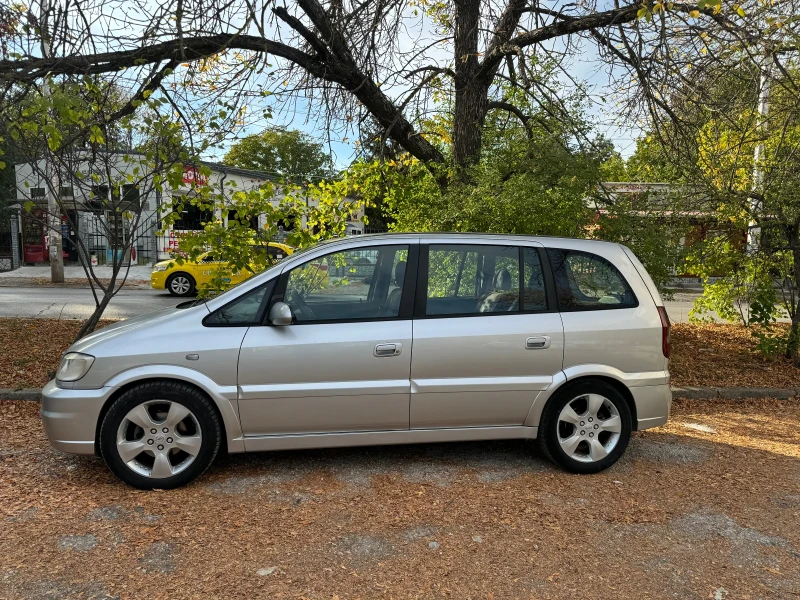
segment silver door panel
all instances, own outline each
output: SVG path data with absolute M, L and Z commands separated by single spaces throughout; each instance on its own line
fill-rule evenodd
M 407 394 L 409 389 L 409 380 L 379 380 L 357 381 L 329 382 L 287 384 L 253 385 L 240 388 L 239 399 L 244 400 L 287 398 L 331 397 L 336 396 L 350 396 L 374 392 L 382 394 Z
M 391 429 L 408 430 L 408 390 L 398 394 L 380 394 L 308 396 L 261 398 L 249 401 L 240 400 L 240 411 L 246 436 L 306 432 L 310 433 L 364 431 L 379 429 Z
M 412 384 L 412 404 L 415 408 L 412 417 L 414 428 L 437 427 L 471 427 L 478 423 L 482 426 L 509 426 L 518 425 L 523 422 L 540 391 L 536 389 L 510 389 L 506 391 L 500 391 L 495 388 L 478 384 L 472 386 L 474 391 L 452 392 L 431 392 L 426 394 L 424 403 L 414 401 L 419 397 L 414 394 L 414 388 Z M 487 405 L 491 406 L 491 411 L 487 411 Z M 474 388 L 484 387 L 479 391 Z
M 522 425 L 539 391 L 547 389 L 556 373 L 561 371 L 564 350 L 562 324 L 558 313 L 538 313 L 534 314 L 504 314 L 468 317 L 421 319 L 414 322 L 413 358 L 411 372 L 411 428 L 457 426 Z M 529 337 L 546 336 L 550 338 L 550 347 L 533 350 L 525 348 Z
M 303 433 L 400 429 L 408 429 L 409 379 L 411 353 L 411 320 L 353 323 L 318 323 L 277 327 L 266 326 L 250 328 L 242 344 L 239 363 L 240 412 L 243 430 L 246 436 L 285 433 Z M 404 346 L 399 355 L 375 357 L 375 347 L 380 344 L 396 344 Z

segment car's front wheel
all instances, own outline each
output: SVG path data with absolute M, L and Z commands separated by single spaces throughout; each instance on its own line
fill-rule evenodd
M 100 428 L 99 443 L 101 454 L 109 468 L 124 482 L 141 489 L 170 489 L 185 485 L 200 475 L 212 464 L 221 444 L 222 428 L 218 415 L 208 398 L 192 386 L 179 382 L 162 381 L 143 383 L 128 390 L 116 399 L 106 414 Z
M 177 296 L 189 296 L 193 295 L 196 289 L 196 283 L 193 277 L 187 273 L 179 272 L 170 276 L 166 283 L 166 287 L 170 294 Z
M 554 395 L 545 407 L 539 426 L 539 444 L 544 454 L 562 468 L 575 473 L 596 473 L 613 465 L 623 454 L 630 440 L 632 428 L 632 418 L 627 402 L 614 387 L 605 382 L 597 380 L 586 380 L 568 384 Z

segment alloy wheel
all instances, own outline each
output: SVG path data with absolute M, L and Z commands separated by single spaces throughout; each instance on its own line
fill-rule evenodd
M 160 479 L 173 476 L 183 471 L 194 461 L 202 446 L 202 435 L 198 420 L 192 412 L 182 404 L 167 400 L 152 400 L 138 405 L 128 412 L 120 424 L 117 433 L 116 447 L 120 458 L 129 468 L 138 474 L 149 478 Z
M 182 275 L 178 275 L 172 278 L 170 283 L 170 287 L 175 294 L 179 295 L 183 295 L 187 294 L 191 287 L 191 284 L 188 278 Z
M 560 412 L 558 418 L 558 442 L 567 456 L 576 460 L 589 463 L 601 460 L 613 451 L 619 441 L 622 429 L 622 421 L 615 405 L 607 398 L 598 394 L 584 394 L 569 401 Z

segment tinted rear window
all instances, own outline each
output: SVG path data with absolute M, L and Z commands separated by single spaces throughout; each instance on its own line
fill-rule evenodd
M 638 302 L 626 280 L 619 271 L 607 260 L 591 253 L 571 250 L 547 249 L 551 263 L 556 286 L 559 306 L 560 310 L 592 310 L 630 308 L 638 306 Z

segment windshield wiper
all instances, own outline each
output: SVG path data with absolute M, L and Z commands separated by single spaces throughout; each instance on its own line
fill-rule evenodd
M 183 302 L 175 306 L 175 308 L 180 309 L 184 309 L 189 308 L 200 305 L 201 303 L 205 304 L 207 302 L 207 298 L 196 298 L 196 299 Z

